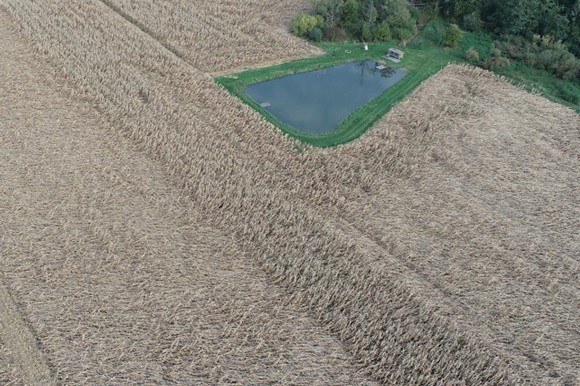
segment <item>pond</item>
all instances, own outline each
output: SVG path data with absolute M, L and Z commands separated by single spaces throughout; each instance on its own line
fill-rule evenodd
M 329 68 L 315 71 L 296 74 L 251 85 L 245 88 L 244 92 L 258 104 L 281 122 L 290 126 L 302 134 L 321 135 L 329 133 L 337 129 L 341 121 L 359 107 L 376 98 L 403 78 L 407 74 L 403 70 L 378 65 L 376 61 L 365 61 L 345 64 Z

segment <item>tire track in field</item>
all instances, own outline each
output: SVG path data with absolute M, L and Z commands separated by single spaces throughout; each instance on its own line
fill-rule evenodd
M 377 263 L 387 256 L 396 261 L 396 257 L 391 255 L 385 245 L 376 238 L 368 234 L 359 227 L 349 223 L 347 217 L 339 213 L 333 213 L 333 217 L 327 219 L 329 224 L 338 225 L 342 234 L 356 234 L 358 237 L 354 241 L 357 246 L 366 251 L 370 260 Z M 193 64 L 182 54 L 177 50 L 157 36 L 150 28 L 124 11 L 109 0 L 99 0 L 103 5 L 113 12 L 117 14 L 175 56 L 185 64 L 192 68 L 197 72 L 204 73 Z M 403 268 L 405 275 L 406 283 L 412 282 L 416 288 L 422 288 L 424 293 L 442 292 L 437 290 L 431 280 L 423 280 L 427 278 L 409 268 L 408 270 Z M 310 213 L 314 213 L 318 216 L 325 217 L 321 210 L 310 203 L 304 203 Z M 272 271 L 266 270 L 268 275 L 272 275 Z M 343 344 L 348 342 L 339 337 Z M 272 169 L 278 167 L 273 164 Z M 426 299 L 419 297 L 423 301 Z M 467 331 L 460 331 L 464 333 Z
M 13 34 L 3 34 L 2 9 L 0 5 L 0 48 L 12 45 L 1 62 L 0 79 L 7 79 L 0 89 L 0 118 L 0 133 L 0 180 L 7 181 L 0 190 L 0 225 L 0 270 L 22 317 L 29 323 L 57 384 L 115 384 L 129 378 L 131 383 L 160 383 L 167 377 L 180 384 L 221 384 L 225 376 L 244 384 L 264 383 L 264 379 L 286 384 L 375 384 L 363 379 L 342 343 L 323 328 L 302 307 L 291 308 L 251 257 L 240 254 L 233 240 L 218 229 L 202 223 L 190 201 L 168 180 L 165 167 L 133 147 L 129 139 L 120 142 L 116 131 L 101 123 L 91 108 L 66 97 L 68 88 L 44 78 L 43 66 Z M 3 378 L 0 362 L 0 386 L 20 379 L 19 370 Z M 27 380 L 21 384 L 51 384 L 41 379 Z M 11 356 L 7 362 L 30 366 Z
M 144 24 L 124 11 L 110 0 L 97 0 L 102 4 L 147 35 L 152 39 L 196 71 L 203 72 L 190 62 L 185 55 L 181 54 L 178 50 L 162 40 L 156 33 Z M 340 224 L 340 227 L 345 234 L 355 234 L 359 235 L 359 244 L 371 249 L 375 252 L 374 256 L 390 256 L 387 247 L 374 236 L 366 234 L 363 229 L 350 223 L 346 217 L 340 213 L 334 213 L 334 219 L 328 219 L 336 225 Z M 400 261 L 409 269 L 404 273 L 409 275 L 409 280 L 415 283 L 415 285 L 428 288 L 429 292 L 439 292 L 430 280 L 423 276 L 419 280 L 420 275 L 403 261 Z M 312 204 L 303 203 L 308 206 L 310 211 L 324 217 L 322 212 Z M 227 73 L 233 72 L 230 69 Z M 421 282 L 422 278 L 426 282 Z M 211 77 L 216 74 L 210 74 Z M 277 167 L 274 164 L 273 168 Z
M 12 355 L 12 361 L 18 364 L 24 384 L 29 385 L 44 385 L 49 386 L 56 385 L 48 366 L 33 334 L 29 327 L 20 314 L 5 284 L 4 278 L 0 275 L 0 337 L 5 344 L 8 350 Z
M 190 63 L 186 57 L 176 49 L 156 36 L 154 32 L 144 24 L 124 11 L 119 7 L 114 4 L 108 0 L 99 0 L 99 2 L 110 9 L 128 22 L 133 25 L 141 31 L 149 36 L 174 55 L 178 58 L 186 63 L 190 66 L 194 67 L 192 63 Z

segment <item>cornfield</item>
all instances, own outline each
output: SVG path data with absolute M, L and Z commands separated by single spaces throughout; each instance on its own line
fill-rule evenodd
M 575 384 L 579 376 L 580 305 L 578 271 L 580 118 L 572 111 L 522 90 L 484 70 L 451 64 L 422 85 L 358 141 L 333 149 L 303 149 L 213 82 L 211 74 L 319 53 L 283 31 L 285 20 L 302 5 L 287 1 L 266 6 L 259 1 L 170 2 L 5 0 L 0 5 L 3 82 L 0 87 L 1 203 L 0 295 L 5 305 L 0 312 L 0 383 L 85 384 L 119 383 L 262 384 L 538 384 Z
M 241 68 L 269 63 L 277 63 L 322 53 L 318 49 L 306 45 L 288 33 L 279 19 L 281 15 L 289 15 L 305 6 L 300 2 L 286 1 L 266 3 L 257 1 L 211 2 L 199 0 L 193 1 L 182 0 L 162 3 L 151 0 L 138 2 L 127 0 L 104 0 L 105 3 L 154 37 L 190 65 L 202 71 L 215 73 L 234 68 Z M 190 11 L 195 8 L 195 14 Z

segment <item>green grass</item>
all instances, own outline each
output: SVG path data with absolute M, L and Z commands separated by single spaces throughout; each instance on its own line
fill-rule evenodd
M 515 62 L 511 66 L 504 70 L 497 72 L 501 75 L 503 75 L 521 85 L 527 90 L 538 92 L 550 100 L 570 107 L 580 114 L 580 81 L 566 81 L 556 77 L 542 70 L 531 67 L 521 63 Z
M 293 128 L 279 121 L 267 111 L 257 104 L 243 92 L 244 88 L 251 84 L 301 72 L 310 71 L 329 67 L 348 62 L 359 61 L 371 59 L 385 61 L 382 57 L 390 47 L 401 48 L 394 42 L 378 44 L 371 44 L 368 51 L 364 51 L 361 44 L 336 44 L 322 43 L 318 45 L 326 51 L 326 55 L 320 57 L 295 61 L 276 66 L 243 72 L 236 74 L 218 77 L 216 81 L 247 104 L 251 106 L 259 112 L 268 120 L 292 137 L 314 146 L 321 147 L 329 147 L 346 143 L 355 139 L 364 133 L 396 103 L 405 97 L 423 81 L 446 65 L 449 61 L 447 55 L 439 53 L 440 50 L 429 50 L 406 47 L 404 60 L 399 64 L 386 62 L 390 65 L 408 70 L 408 75 L 382 95 L 356 110 L 343 121 L 335 131 L 324 135 L 310 135 L 298 132 Z
M 538 92 L 551 101 L 562 104 L 580 112 L 580 79 L 566 81 L 561 79 L 544 70 L 538 69 L 521 62 L 516 61 L 512 61 L 512 64 L 504 70 L 496 71 L 497 74 L 502 75 L 528 90 Z M 484 61 L 489 55 L 490 48 L 493 43 L 493 38 L 489 33 L 481 32 L 475 32 L 466 34 L 460 45 L 460 51 L 464 52 L 472 46 L 479 52 L 481 61 Z
M 440 70 L 450 62 L 464 62 L 464 53 L 470 47 L 476 47 L 482 60 L 486 58 L 493 40 L 490 35 L 483 33 L 466 33 L 459 47 L 452 49 L 440 47 L 442 21 L 428 23 L 421 34 L 405 47 L 400 47 L 394 41 L 369 45 L 369 51 L 364 51 L 360 43 L 349 43 L 341 44 L 321 43 L 317 45 L 327 53 L 320 57 L 298 60 L 271 67 L 256 69 L 234 74 L 217 77 L 216 82 L 256 110 L 268 120 L 290 136 L 310 145 L 318 147 L 330 147 L 350 142 L 363 134 L 394 105 L 408 95 L 422 82 Z M 348 62 L 369 60 L 385 61 L 383 56 L 390 47 L 401 48 L 406 54 L 400 65 L 387 61 L 388 65 L 405 69 L 409 73 L 402 80 L 375 99 L 357 109 L 341 122 L 335 131 L 322 135 L 310 135 L 299 132 L 292 127 L 281 122 L 251 99 L 242 91 L 249 85 L 297 73 L 325 68 Z M 578 109 L 578 104 L 568 102 L 580 95 L 580 86 L 573 82 L 565 82 L 543 71 L 532 69 L 516 62 L 500 73 L 526 87 L 540 92 L 553 101 Z

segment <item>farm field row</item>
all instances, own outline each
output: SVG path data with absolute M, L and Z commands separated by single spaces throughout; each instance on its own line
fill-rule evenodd
M 306 56 L 318 55 L 322 52 L 315 47 L 307 45 L 286 31 L 280 19 L 282 15 L 291 15 L 306 6 L 306 2 L 287 0 L 265 4 L 259 1 L 211 2 L 200 0 L 193 1 L 175 0 L 170 2 L 142 1 L 138 3 L 128 0 L 104 0 L 105 3 L 124 15 L 141 28 L 169 47 L 190 64 L 201 71 L 211 73 L 259 65 L 270 62 L 281 62 Z M 195 8 L 195 13 L 190 12 Z
M 4 12 L 0 11 L 0 46 L 3 52 L 0 115 L 11 119 L 0 119 L 1 219 L 0 285 L 6 286 L 22 316 L 38 341 L 38 355 L 47 362 L 42 364 L 51 370 L 50 378 L 21 367 L 20 354 L 28 349 L 21 340 L 5 339 L 17 326 L 2 318 L 7 310 L 1 296 L 0 375 L 1 384 L 118 384 L 162 382 L 213 384 L 235 381 L 240 383 L 321 384 L 331 379 L 344 384 L 374 384 L 360 375 L 343 346 L 302 309 L 285 301 L 279 289 L 272 286 L 261 267 L 230 238 L 210 224 L 169 181 L 162 167 L 142 154 L 102 119 L 89 104 L 65 96 L 71 91 L 56 82 L 43 67 L 36 65 L 27 45 L 20 42 Z
M 440 112 L 426 127 L 427 146 L 423 148 L 425 160 L 417 165 L 411 177 L 381 184 L 364 200 L 348 200 L 340 215 L 398 258 L 424 280 L 433 284 L 453 306 L 446 310 L 462 323 L 476 329 L 481 337 L 487 336 L 500 353 L 518 363 L 528 363 L 530 354 L 553 367 L 551 372 L 538 371 L 532 378 L 542 384 L 558 384 L 578 378 L 579 353 L 568 339 L 577 340 L 580 332 L 575 326 L 580 321 L 578 313 L 578 234 L 580 214 L 575 198 L 579 190 L 578 153 L 580 119 L 574 112 L 522 91 L 486 74 L 480 80 L 476 71 L 448 67 L 431 79 L 411 98 L 395 108 L 375 129 L 393 133 L 393 129 L 412 113 Z
M 120 154 L 89 152 L 99 167 L 92 181 L 79 176 L 80 185 L 89 187 L 67 201 L 60 213 L 71 204 L 86 208 L 74 220 L 83 224 L 84 217 L 116 226 L 98 228 L 86 247 L 90 253 L 105 233 L 113 236 L 125 255 L 105 270 L 151 262 L 160 271 L 136 271 L 137 283 L 175 272 L 172 263 L 155 257 L 176 254 L 185 260 L 181 269 L 189 269 L 175 284 L 168 279 L 151 284 L 161 294 L 192 287 L 196 273 L 190 263 L 196 243 L 164 243 L 157 255 L 157 218 L 168 220 L 164 229 L 174 229 L 174 221 L 185 221 L 192 240 L 208 244 L 209 252 L 198 258 L 199 269 L 210 265 L 221 245 L 229 245 L 223 261 L 244 263 L 237 286 L 254 280 L 243 273 L 254 263 L 267 284 L 275 281 L 280 300 L 291 298 L 322 323 L 321 332 L 348 353 L 343 364 L 355 359 L 363 372 L 384 383 L 407 384 L 420 383 L 519 384 L 522 377 L 531 384 L 558 384 L 578 377 L 574 347 L 580 322 L 574 297 L 579 288 L 574 280 L 577 215 L 573 200 L 577 185 L 578 116 L 572 111 L 525 92 L 484 71 L 456 65 L 447 67 L 418 88 L 356 142 L 331 149 L 312 149 L 289 139 L 247 106 L 214 84 L 206 68 L 196 68 L 185 55 L 177 54 L 104 2 L 88 1 L 78 4 L 63 0 L 48 3 L 29 0 L 7 0 L 2 4 L 30 39 L 38 55 L 51 64 L 57 78 L 64 77 L 80 98 L 94 103 L 108 129 L 129 139 L 126 144 L 137 148 L 127 160 L 138 154 L 152 164 L 121 174 L 139 179 L 155 174 L 159 191 L 153 210 L 125 192 L 137 189 L 137 196 L 147 194 L 149 184 L 122 177 L 118 204 L 101 195 L 99 185 L 116 178 L 102 175 Z M 163 214 L 174 188 L 183 200 L 167 213 L 184 206 L 196 208 L 168 218 Z M 80 253 L 79 259 L 90 268 L 106 259 Z M 207 298 L 188 292 L 198 303 L 190 301 L 189 308 L 206 306 Z M 127 230 L 115 215 L 117 211 L 135 222 Z M 153 366 L 148 374 L 132 374 L 150 379 L 166 370 Z M 26 251 L 13 249 L 7 255 L 16 262 Z M 177 330 L 189 321 L 177 311 Z M 54 174 L 53 182 L 66 181 L 70 173 Z M 207 231 L 195 226 L 199 217 L 207 219 Z M 61 242 L 56 234 L 46 233 L 40 239 Z M 220 267 L 207 268 L 206 274 L 220 276 Z M 141 292 L 126 292 L 126 299 L 140 299 Z M 175 343 L 189 359 L 192 355 L 180 342 Z M 14 264 L 6 267 L 6 273 L 20 272 Z M 15 162 L 17 155 L 6 153 L 6 162 Z M 190 239 L 189 233 L 177 233 L 178 240 Z M 231 304 L 233 314 L 246 303 Z M 163 299 L 151 297 L 151 304 L 162 304 Z M 93 136 L 106 130 L 97 124 Z M 130 252 L 134 245 L 145 257 Z M 105 368 L 108 375 L 123 369 Z M 23 217 L 11 208 L 11 218 Z M 72 302 L 70 311 L 84 305 Z M 15 126 L 29 127 L 22 119 Z M 90 187 L 97 192 L 92 203 Z M 133 229 L 143 222 L 146 230 Z M 138 236 L 149 235 L 150 243 Z M 545 203 L 545 212 L 536 203 Z
M 22 379 L 17 368 L 17 366 L 12 358 L 12 354 L 8 350 L 5 344 L 0 339 L 0 383 L 4 385 L 23 385 Z

